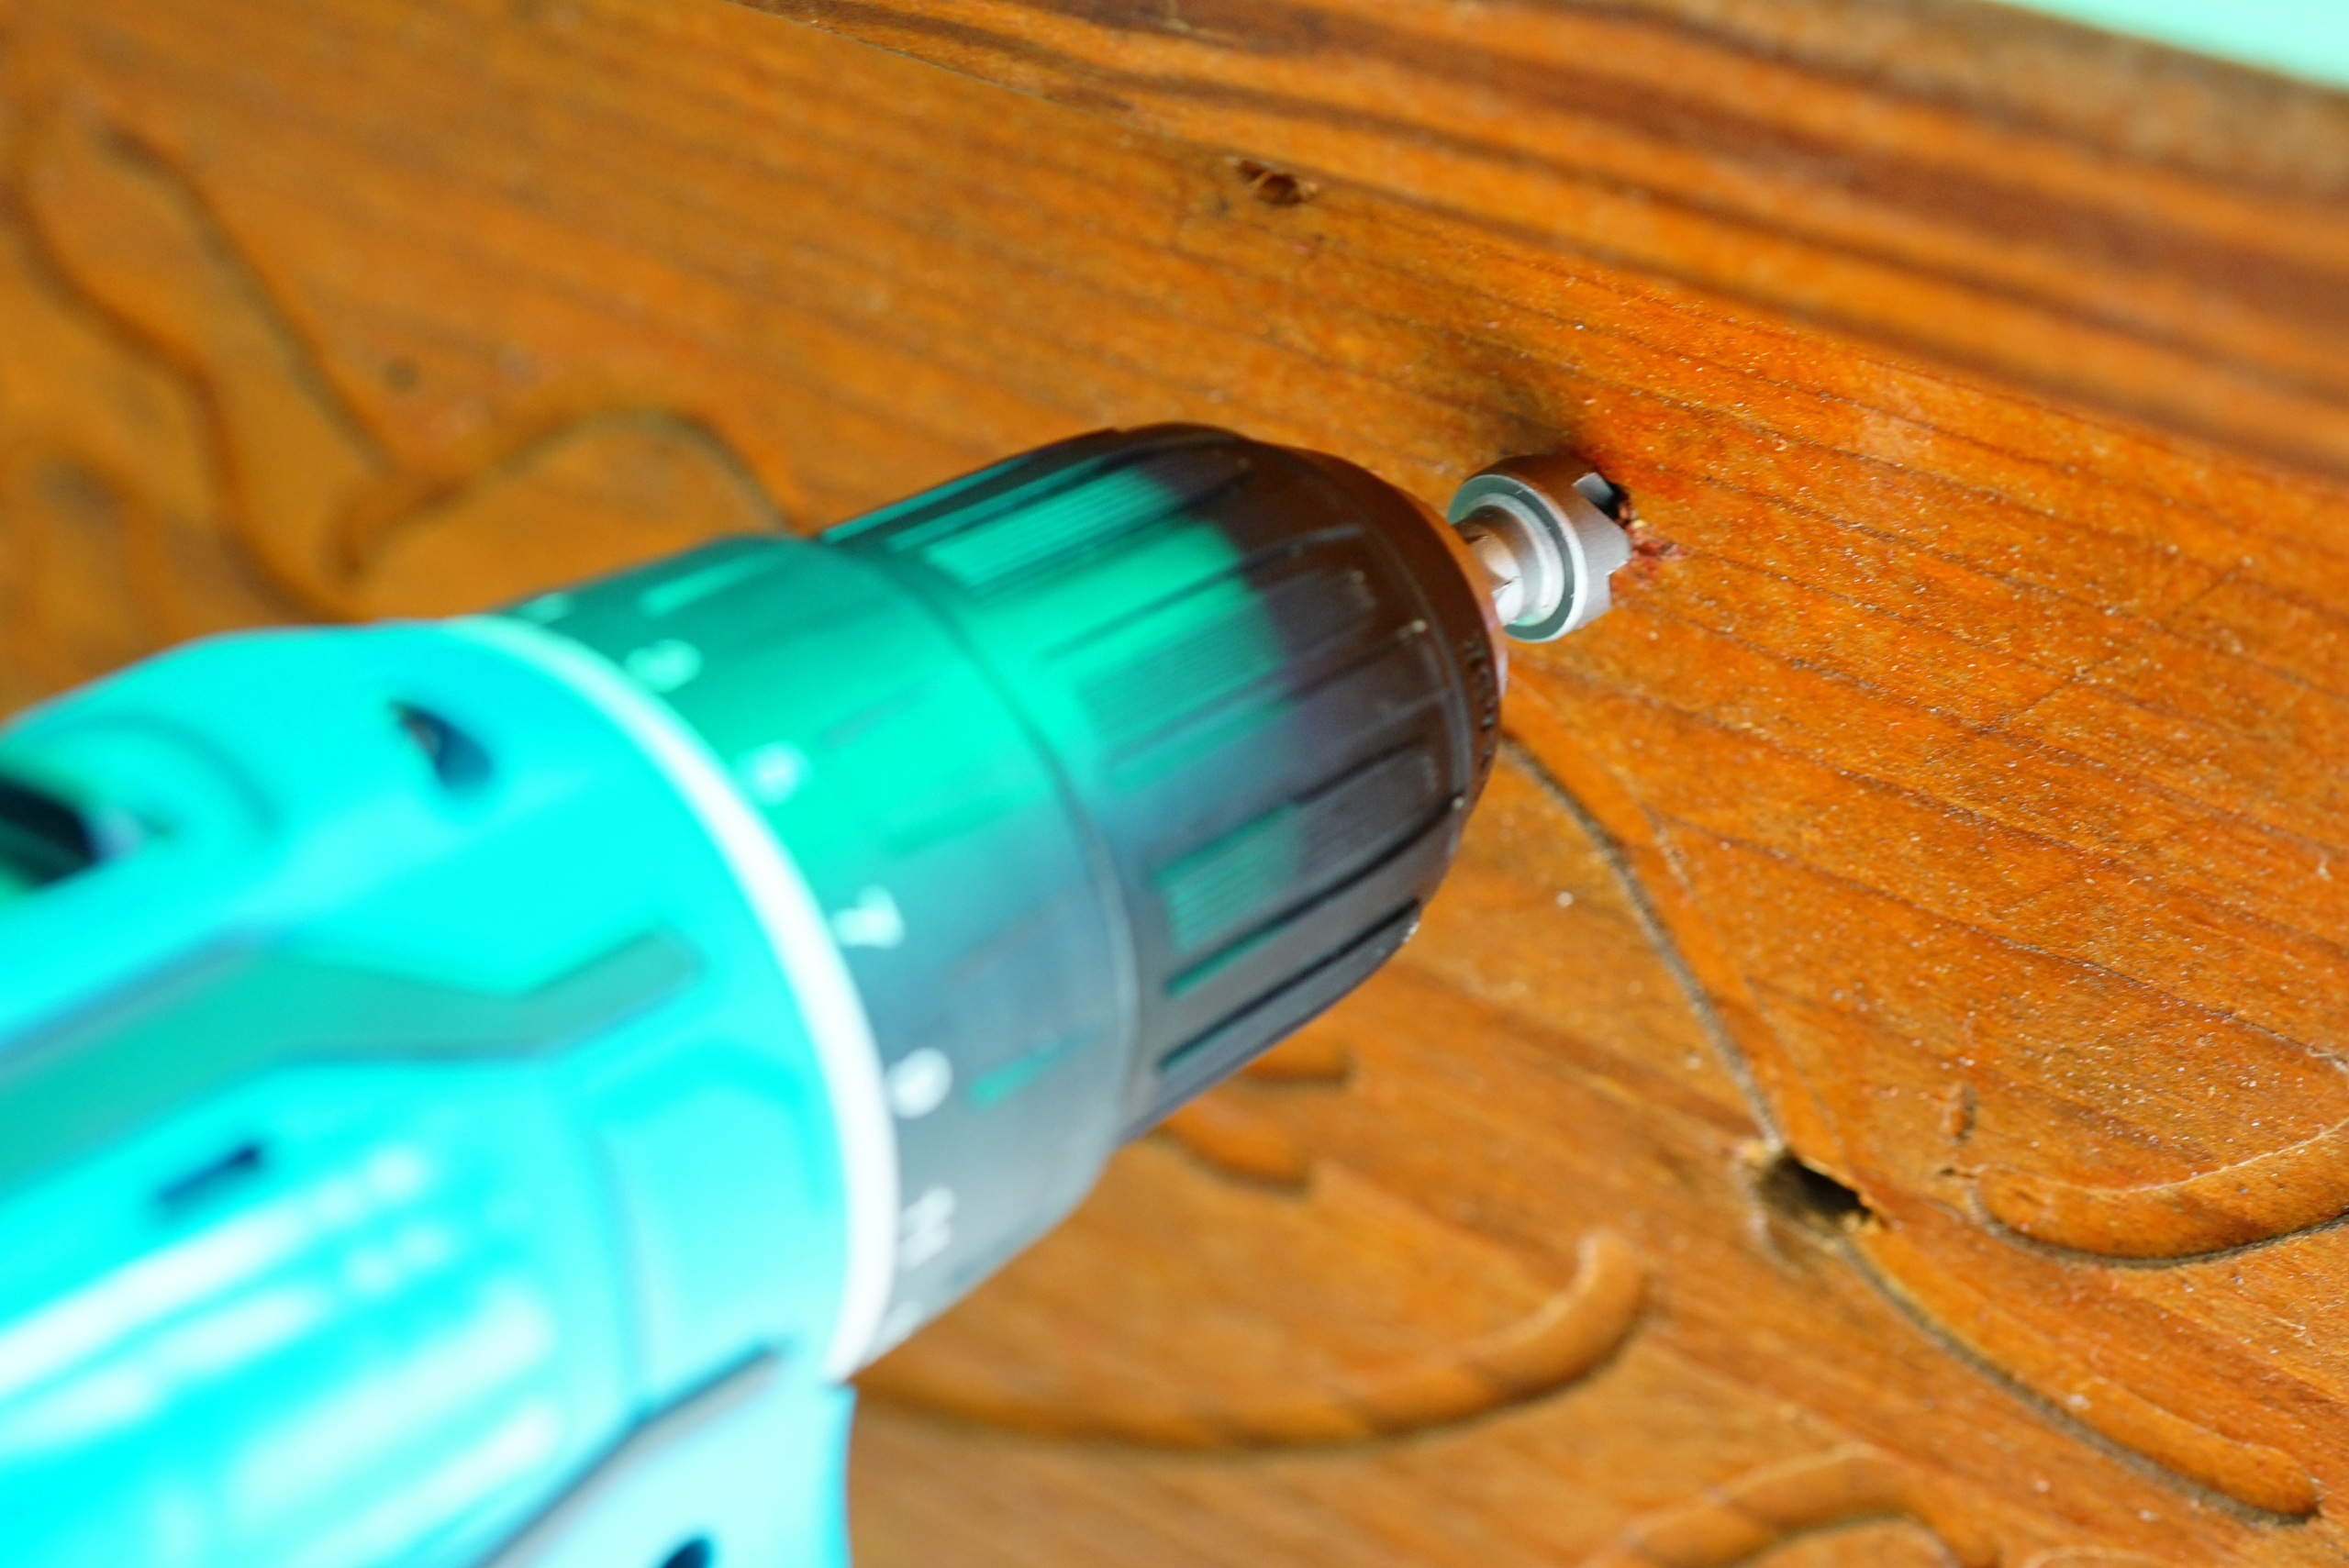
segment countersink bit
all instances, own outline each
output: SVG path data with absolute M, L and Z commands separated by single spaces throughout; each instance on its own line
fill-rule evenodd
M 1631 560 L 1631 545 L 1620 518 L 1623 494 L 1581 459 L 1558 455 L 1507 459 L 1471 476 L 1454 494 L 1446 517 L 1486 574 L 1497 618 L 1509 639 L 1535 642 L 1552 640 L 1591 622 L 1609 607 L 1609 577 Z

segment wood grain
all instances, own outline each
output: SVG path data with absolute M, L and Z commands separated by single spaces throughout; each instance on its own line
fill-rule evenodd
M 2349 495 L 2343 489 L 2338 196 L 2349 170 L 2341 102 L 1966 5 L 1725 0 L 1429 8 L 823 7 L 821 19 L 1066 99 L 1027 96 L 716 2 L 0 1 L 0 704 L 15 705 L 189 634 L 270 620 L 464 608 L 727 530 L 815 527 L 1033 442 L 1099 425 L 1195 417 L 1343 454 L 1430 499 L 1500 454 L 1572 444 L 1631 491 L 1642 550 L 1606 620 L 1514 666 L 1507 752 L 1450 883 L 1398 962 L 1199 1118 L 1126 1151 L 1077 1219 L 877 1373 L 852 1471 L 867 1563 L 1559 1564 L 1683 1539 L 1787 1567 L 1934 1562 L 2319 1563 L 2343 1554 L 2349 1367 L 2328 1328 L 2349 1284 L 2341 1155 L 2349 823 Z M 1639 1287 L 1585 1315 L 1596 1237 L 1618 1237 Z
M 1465 6 L 1425 0 L 751 0 L 772 10 L 1160 132 L 1230 149 L 1251 170 L 1279 171 L 1285 196 L 1343 180 L 1475 235 L 1525 239 L 1696 286 L 2228 443 L 2349 472 L 2343 347 L 2349 330 L 2349 103 L 2332 94 L 1987 5 L 1720 4 L 1715 0 L 1528 0 Z

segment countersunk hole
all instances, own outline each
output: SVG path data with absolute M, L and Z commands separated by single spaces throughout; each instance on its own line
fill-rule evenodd
M 1586 473 L 1574 482 L 1574 488 L 1613 521 L 1625 523 L 1628 495 L 1623 490 L 1595 472 Z
M 1233 166 L 1256 199 L 1270 206 L 1285 207 L 1303 205 L 1319 195 L 1319 186 L 1314 183 L 1252 160 L 1236 160 Z
M 401 728 L 427 759 L 443 787 L 454 793 L 468 793 L 486 783 L 491 773 L 491 762 L 485 750 L 463 731 L 430 711 L 406 704 L 394 704 L 393 712 Z
M 226 1186 L 236 1184 L 261 1173 L 265 1164 L 265 1151 L 258 1142 L 248 1141 L 160 1186 L 155 1195 L 157 1205 L 167 1211 L 179 1212 L 200 1203 Z
M 696 1538 L 680 1545 L 660 1564 L 660 1568 L 709 1568 L 715 1558 L 715 1551 L 706 1538 Z
M 1766 1207 L 1783 1218 L 1815 1229 L 1836 1230 L 1871 1224 L 1876 1217 L 1858 1192 L 1830 1174 L 1801 1161 L 1792 1151 L 1782 1151 L 1761 1171 L 1755 1190 Z

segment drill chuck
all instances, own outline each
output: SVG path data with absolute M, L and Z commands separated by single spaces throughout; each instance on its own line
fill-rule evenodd
M 871 1021 L 890 1102 L 901 1209 L 882 1348 L 959 1295 L 1075 1204 L 1112 1149 L 1351 990 L 1404 940 L 1447 862 L 1494 753 L 1499 676 L 1485 609 L 1439 528 L 1404 495 L 1351 465 L 1202 428 L 1166 427 L 1088 436 L 1041 450 L 836 528 L 815 541 L 733 539 L 518 608 L 518 619 L 590 650 L 652 688 L 728 765 L 816 892 Z

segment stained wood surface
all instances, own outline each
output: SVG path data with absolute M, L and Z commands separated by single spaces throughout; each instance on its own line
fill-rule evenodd
M 1288 182 L 1339 179 L 1442 222 L 1465 239 L 1531 240 L 1672 279 L 2224 442 L 2349 473 L 2349 97 L 1971 0 L 750 0 L 755 5 L 1145 128 L 1239 150 Z
M 1642 550 L 1605 621 L 1515 663 L 1506 753 L 1449 886 L 1401 960 L 1278 1056 L 1122 1157 L 1073 1224 L 874 1373 L 853 1459 L 857 1535 L 867 1564 L 2069 1564 L 2336 1562 L 2349 1469 L 2349 1366 L 2332 1329 L 2349 1277 L 2349 1084 L 2343 1076 L 2349 541 L 2337 395 L 2339 103 L 1969 6 L 1758 4 L 1381 11 L 1413 48 L 1363 43 L 1365 12 L 1163 15 L 825 6 L 819 19 L 1060 95 L 1053 104 L 720 4 L 0 0 L 0 704 L 17 704 L 187 635 L 252 622 L 464 608 L 727 530 L 815 527 L 1034 442 L 1103 424 L 1201 418 L 1350 456 L 1431 500 L 1499 454 L 1574 444 L 1631 493 Z M 2001 239 L 1963 202 L 1934 207 L 1974 272 L 1879 245 L 1869 315 L 1811 285 L 1831 227 L 1892 223 L 1887 151 L 2037 195 Z M 1678 149 L 1689 176 L 1746 156 L 1787 180 L 1687 252 L 1592 239 Z M 1617 134 L 1648 160 L 1607 190 L 1531 160 L 1423 190 L 1445 124 L 1484 149 L 1507 123 L 1553 160 Z M 1809 161 L 1687 107 L 1742 72 L 1748 112 L 1810 125 Z M 1618 84 L 1542 121 L 1562 60 Z M 1330 103 L 1377 90 L 1378 106 L 1331 130 Z

